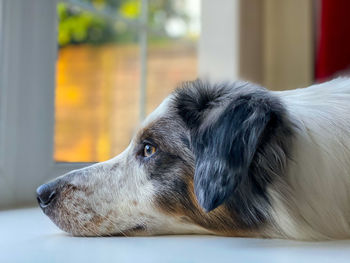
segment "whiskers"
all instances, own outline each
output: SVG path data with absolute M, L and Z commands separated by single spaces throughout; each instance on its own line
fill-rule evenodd
M 120 234 L 124 236 L 125 237 L 130 237 L 128 233 L 131 233 L 139 231 L 146 231 L 147 229 L 147 227 L 146 220 L 143 218 L 142 217 L 133 224 L 134 226 L 126 230 L 122 230 L 121 227 L 118 227 L 118 219 L 110 216 L 111 215 L 107 216 L 103 215 L 100 213 L 95 212 L 96 214 L 110 223 L 115 228 L 115 232 L 113 233 L 108 233 L 107 236 L 115 236 L 116 234 Z
M 96 214 L 99 216 L 100 216 L 108 221 L 116 228 L 117 232 L 122 234 L 124 237 L 128 237 L 128 235 L 121 230 L 121 229 L 117 227 L 117 223 L 118 222 L 114 221 L 108 217 L 99 213 Z M 108 234 L 108 236 L 113 236 L 112 234 Z M 116 220 L 115 218 L 114 220 Z
M 62 222 L 61 225 L 64 230 L 76 236 L 83 236 L 81 237 L 94 236 L 99 237 L 106 236 L 110 237 L 118 235 L 129 237 L 138 234 L 147 233 L 147 216 L 141 213 L 135 216 L 126 217 L 122 216 L 121 218 L 114 216 L 112 212 L 107 213 L 99 212 L 93 208 L 99 206 L 93 202 L 88 204 L 77 198 L 73 201 L 61 203 L 59 209 L 61 211 L 58 217 L 58 221 Z M 73 191 L 70 187 L 66 192 Z

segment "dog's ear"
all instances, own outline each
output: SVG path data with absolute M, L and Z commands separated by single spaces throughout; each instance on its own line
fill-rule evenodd
M 248 176 L 248 171 L 268 124 L 274 117 L 274 112 L 266 91 L 254 93 L 240 92 L 245 89 L 234 89 L 230 91 L 222 87 L 217 89 L 213 88 L 203 87 L 203 83 L 196 81 L 191 88 L 180 90 L 177 97 L 179 114 L 190 129 L 192 149 L 195 155 L 195 167 L 194 184 L 196 197 L 202 208 L 208 212 L 220 205 L 235 192 L 244 177 Z

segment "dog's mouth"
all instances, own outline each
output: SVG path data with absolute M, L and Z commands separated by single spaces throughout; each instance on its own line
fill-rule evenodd
M 147 231 L 147 229 L 146 225 L 135 225 L 135 226 L 122 231 L 120 231 L 108 236 L 133 236 Z
M 126 231 L 127 232 L 143 232 L 147 230 L 146 226 L 144 225 L 136 225 L 136 226 L 131 228 Z

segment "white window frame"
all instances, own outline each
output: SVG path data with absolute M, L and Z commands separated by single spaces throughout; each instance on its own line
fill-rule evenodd
M 56 30 L 56 6 L 53 1 L 39 0 L 22 1 L 18 0 L 1 0 L 0 27 L 0 63 L 1 67 L 0 74 L 0 144 L 2 149 L 0 153 L 0 208 L 31 204 L 35 201 L 34 190 L 38 185 L 47 180 L 52 168 L 54 109 L 55 61 L 57 53 Z
M 208 0 L 201 0 L 201 34 L 199 44 L 199 75 L 216 81 L 235 80 L 241 78 L 256 82 L 272 90 L 281 90 L 305 87 L 312 84 L 315 47 L 314 36 L 315 26 L 313 20 L 315 16 L 315 0 L 220 0 L 216 1 Z

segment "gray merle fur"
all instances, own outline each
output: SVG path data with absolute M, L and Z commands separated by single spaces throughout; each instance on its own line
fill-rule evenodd
M 250 83 L 238 82 L 231 84 L 213 85 L 197 80 L 186 84 L 175 92 L 175 109 L 190 130 L 192 150 L 195 156 L 195 167 L 194 184 L 197 200 L 204 210 L 211 211 L 223 203 L 234 215 L 238 215 L 241 224 L 248 227 L 257 226 L 269 219 L 269 198 L 267 194 L 267 186 L 272 183 L 276 178 L 284 175 L 292 133 L 291 125 L 287 118 L 285 109 L 278 98 L 274 97 L 270 92 L 263 88 Z

